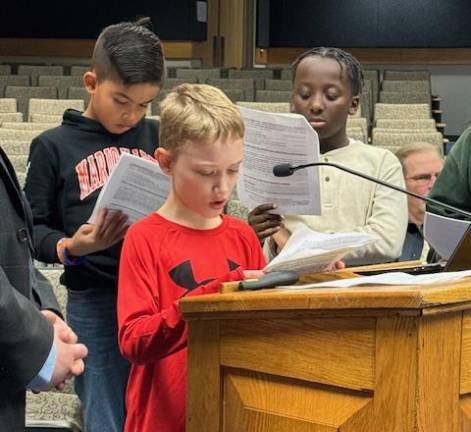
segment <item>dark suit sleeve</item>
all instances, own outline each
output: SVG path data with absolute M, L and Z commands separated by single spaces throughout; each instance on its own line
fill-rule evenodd
M 33 295 L 36 302 L 40 310 L 48 309 L 54 312 L 63 318 L 63 316 L 49 280 L 39 271 L 35 268 L 33 268 Z
M 53 327 L 41 314 L 33 303 L 14 289 L 4 271 L 0 266 L 0 387 L 4 386 L 14 388 L 25 388 L 30 381 L 37 375 L 47 358 L 53 343 Z

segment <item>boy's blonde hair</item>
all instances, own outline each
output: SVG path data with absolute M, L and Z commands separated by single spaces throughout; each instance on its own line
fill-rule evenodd
M 215 87 L 203 84 L 182 84 L 171 91 L 160 104 L 160 128 L 159 137 L 161 146 L 175 154 L 187 141 L 199 143 L 211 143 L 220 138 L 225 139 L 229 137 L 243 138 L 244 132 L 244 123 L 239 110 L 222 91 Z

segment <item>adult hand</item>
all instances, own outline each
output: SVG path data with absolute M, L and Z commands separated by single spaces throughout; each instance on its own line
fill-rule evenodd
M 115 211 L 111 212 L 106 209 L 102 209 L 99 213 L 95 224 L 87 224 L 81 225 L 74 235 L 69 241 L 67 248 L 70 255 L 75 256 L 84 256 L 110 247 L 119 241 L 123 238 L 129 226 L 127 216 L 120 211 Z
M 248 218 L 248 222 L 252 227 L 255 231 L 259 239 L 260 243 L 264 244 L 263 243 L 266 238 L 270 236 L 279 231 L 282 226 L 282 216 L 278 214 L 270 213 L 270 211 L 276 208 L 276 205 L 272 203 L 266 203 L 258 206 L 249 213 Z
M 56 350 L 56 362 L 50 384 L 50 388 L 54 387 L 60 390 L 64 388 L 65 381 L 73 376 L 77 376 L 84 372 L 84 359 L 88 353 L 87 349 L 84 344 L 71 343 L 67 343 L 62 340 L 60 325 L 54 325 L 54 342 Z
M 61 317 L 60 317 L 52 311 L 48 310 L 42 310 L 41 312 L 52 325 L 56 328 L 58 336 L 60 337 L 63 342 L 73 344 L 77 343 L 77 336 L 69 326 L 63 321 Z

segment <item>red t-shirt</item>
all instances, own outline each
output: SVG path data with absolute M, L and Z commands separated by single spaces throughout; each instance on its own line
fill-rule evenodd
M 243 279 L 242 270 L 262 269 L 265 263 L 259 242 L 253 230 L 241 220 L 223 215 L 221 226 L 208 230 L 196 230 L 176 224 L 155 213 L 133 225 L 127 233 L 122 250 L 119 276 L 118 309 L 119 341 L 121 353 L 132 362 L 126 397 L 127 415 L 125 432 L 181 432 L 185 431 L 186 357 L 187 326 L 180 314 L 177 301 L 184 295 L 198 295 L 217 292 L 221 282 Z

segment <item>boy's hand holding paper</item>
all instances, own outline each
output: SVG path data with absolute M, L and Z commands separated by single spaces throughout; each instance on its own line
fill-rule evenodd
M 292 270 L 298 272 L 299 275 L 330 270 L 342 267 L 339 261 L 348 253 L 359 248 L 370 244 L 377 240 L 377 237 L 366 233 L 342 233 L 328 234 L 317 232 L 304 225 L 300 225 L 291 235 L 285 246 L 281 251 L 264 269 L 265 272 L 285 270 Z

